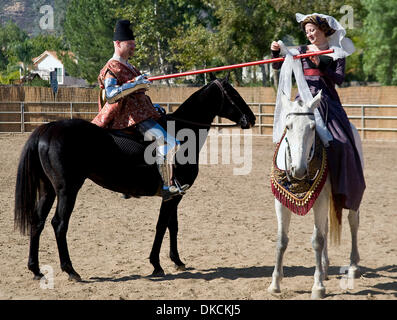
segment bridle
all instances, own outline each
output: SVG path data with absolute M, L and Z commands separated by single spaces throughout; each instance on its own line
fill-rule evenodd
M 210 128 L 211 127 L 237 127 L 240 125 L 238 124 L 206 124 L 198 122 L 186 120 L 184 119 L 178 118 L 172 115 L 169 115 L 170 119 L 197 126 Z M 218 79 L 216 79 L 212 82 L 215 83 L 220 90 L 222 95 L 222 100 L 220 109 L 221 111 L 224 106 L 225 100 L 225 98 L 229 101 L 231 105 L 237 109 L 240 113 L 242 117 L 244 114 L 238 106 L 236 105 Z
M 222 85 L 220 81 L 217 79 L 212 83 L 215 83 L 221 91 L 222 95 L 222 102 L 220 110 L 223 108 L 225 100 L 225 96 L 227 99 L 233 107 L 235 107 L 240 113 L 242 117 L 244 114 L 241 110 L 235 103 L 231 98 L 228 93 Z
M 291 182 L 291 177 L 288 169 L 287 162 L 287 155 L 288 155 L 290 160 L 292 158 L 291 153 L 290 145 L 288 140 L 286 136 L 285 137 L 286 146 L 285 151 L 286 153 L 284 159 L 285 168 L 286 176 L 289 182 Z M 291 112 L 286 115 L 286 118 L 291 115 L 298 116 L 311 116 L 315 117 L 313 112 Z M 311 160 L 313 159 L 315 149 L 316 141 L 316 135 L 315 135 L 313 144 L 312 144 L 308 159 L 307 160 L 309 166 Z M 319 172 L 317 172 L 314 178 L 314 180 L 318 173 Z M 309 167 L 307 171 L 308 173 L 309 171 Z

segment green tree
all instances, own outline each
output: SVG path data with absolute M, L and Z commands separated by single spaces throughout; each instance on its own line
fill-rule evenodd
M 191 41 L 195 35 L 200 37 L 195 43 L 202 45 L 207 41 L 204 38 L 206 33 L 204 28 L 211 24 L 211 7 L 207 1 L 199 0 L 186 1 L 182 0 L 127 0 L 116 12 L 122 17 L 128 19 L 132 22 L 137 44 L 135 56 L 133 59 L 135 64 L 143 70 L 149 70 L 154 73 L 164 74 L 173 72 L 177 69 L 183 69 L 192 66 L 187 57 L 190 54 L 194 54 L 191 59 L 198 61 L 199 65 L 205 65 L 208 60 L 205 54 L 201 54 L 193 48 L 194 44 Z M 180 39 L 185 37 L 188 39 Z
M 22 60 L 26 61 L 28 47 L 25 42 L 28 40 L 28 35 L 22 30 L 13 22 L 9 20 L 4 26 L 0 26 L 0 41 L 1 45 L 0 50 L 0 58 L 2 62 L 0 66 L 0 70 L 6 69 L 9 64 L 15 64 Z
M 55 51 L 59 52 L 67 50 L 67 47 L 65 41 L 62 37 L 58 37 L 54 35 L 48 35 L 40 34 L 35 37 L 33 37 L 28 40 L 30 47 L 31 53 L 33 57 L 36 57 L 43 53 L 46 50 Z
M 7 70 L 0 72 L 0 84 L 6 84 L 6 85 L 15 83 L 13 82 L 20 79 L 20 70 L 15 67 L 12 68 L 7 68 Z
M 30 63 L 32 57 L 30 48 L 28 35 L 13 22 L 9 20 L 5 25 L 0 27 L 0 43 L 2 44 L 0 47 L 0 83 L 9 84 L 16 80 L 18 80 L 20 76 L 20 68 L 26 71 L 26 66 Z M 20 64 L 22 61 L 22 67 Z
M 179 72 L 197 69 L 203 69 L 214 66 L 216 63 L 215 61 L 216 53 L 214 49 L 215 38 L 214 33 L 200 24 L 199 26 L 188 28 L 186 31 L 183 27 L 176 28 L 175 37 L 170 44 L 170 49 L 172 53 L 170 60 L 173 61 L 176 68 Z M 207 74 L 196 75 L 195 80 L 189 80 L 196 84 L 207 83 Z M 180 78 L 175 81 L 185 83 L 189 81 L 185 78 Z
M 67 7 L 66 18 L 64 26 L 65 35 L 69 48 L 74 54 L 78 62 L 78 65 L 73 64 L 66 54 L 65 57 L 65 65 L 72 76 L 81 77 L 92 83 L 96 81 L 100 70 L 113 53 L 113 46 L 112 42 L 113 30 L 117 18 L 114 12 L 115 7 L 111 0 L 70 0 Z
M 397 8 L 395 0 L 385 0 L 381 1 L 371 0 L 363 0 L 363 4 L 368 12 L 368 14 L 364 21 L 364 28 L 363 33 L 366 39 L 365 43 L 366 47 L 364 54 L 364 71 L 368 77 L 374 76 L 378 81 L 384 85 L 397 85 Z
M 215 0 L 216 9 L 215 14 L 219 22 L 216 28 L 216 39 L 215 44 L 218 57 L 222 64 L 232 64 L 249 61 L 261 60 L 270 53 L 270 44 L 272 40 L 276 40 L 280 37 L 289 33 L 285 23 L 286 19 L 284 14 L 278 13 L 270 1 L 242 0 Z M 235 81 L 240 85 L 242 82 L 242 69 L 234 69 L 233 72 Z M 262 66 L 263 79 L 266 80 L 265 68 Z
M 212 45 L 214 42 L 214 33 L 207 29 L 201 25 L 200 25 L 186 29 L 182 27 L 175 28 L 175 37 L 170 44 L 170 49 L 173 54 L 172 59 L 175 63 L 176 68 L 180 71 L 184 71 L 192 69 L 196 67 L 207 67 L 211 64 L 215 55 Z

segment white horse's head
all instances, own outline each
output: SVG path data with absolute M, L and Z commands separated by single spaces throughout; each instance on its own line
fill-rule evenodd
M 281 95 L 282 103 L 282 107 L 285 108 L 286 120 L 285 122 L 287 131 L 285 136 L 286 144 L 286 168 L 287 172 L 297 179 L 304 179 L 308 173 L 308 164 L 313 154 L 315 137 L 315 128 L 316 126 L 314 114 L 314 110 L 320 105 L 321 95 L 321 90 L 313 99 L 313 100 L 306 104 L 301 101 L 296 101 L 292 102 L 283 94 Z

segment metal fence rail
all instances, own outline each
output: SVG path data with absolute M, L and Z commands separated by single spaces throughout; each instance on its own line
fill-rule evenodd
M 10 102 L 0 101 L 0 120 L 2 120 L 2 115 L 9 114 L 20 114 L 19 121 L 0 121 L 0 125 L 4 124 L 13 125 L 19 125 L 21 130 L 17 132 L 25 133 L 26 125 L 37 125 L 47 123 L 46 121 L 26 121 L 27 116 L 32 114 L 45 116 L 46 115 L 58 115 L 57 120 L 70 118 L 68 119 L 78 118 L 83 115 L 90 116 L 92 119 L 97 113 L 96 106 L 98 102 L 16 102 L 8 101 Z M 356 126 L 361 135 L 362 139 L 366 138 L 366 132 L 397 132 L 397 121 L 396 126 L 390 127 L 368 127 L 365 120 L 397 120 L 396 116 L 374 115 L 368 115 L 368 109 L 376 110 L 388 108 L 395 109 L 392 113 L 397 115 L 397 105 L 381 105 L 359 104 L 344 104 L 343 107 L 351 109 L 360 109 L 359 114 L 350 115 L 348 119 L 359 121 L 360 125 Z M 265 128 L 273 128 L 273 112 L 262 112 L 267 106 L 273 111 L 274 103 L 249 103 L 247 104 L 257 112 L 253 112 L 257 118 L 256 126 L 259 135 L 270 136 L 271 134 L 264 132 L 270 130 Z M 25 107 L 29 105 L 56 106 L 66 105 L 67 111 L 27 111 Z M 177 102 L 156 102 L 166 108 L 166 112 L 170 112 L 183 103 Z M 77 105 L 93 105 L 94 111 L 88 111 L 76 110 Z M 18 111 L 4 111 L 3 105 L 19 105 Z M 8 133 L 16 131 L 0 131 L 0 133 Z M 270 117 L 268 121 L 263 120 Z M 219 123 L 219 118 L 215 123 Z

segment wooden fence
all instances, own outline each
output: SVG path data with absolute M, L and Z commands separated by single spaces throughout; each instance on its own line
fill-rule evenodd
M 386 105 L 397 105 L 397 86 L 362 86 L 360 87 L 350 87 L 337 89 L 340 97 L 343 104 L 363 104 Z M 54 99 L 51 88 L 41 87 L 5 86 L 0 86 L 0 101 L 24 101 L 37 102 L 41 101 L 52 102 Z M 165 87 L 152 85 L 147 94 L 150 96 L 153 101 L 160 101 L 179 102 L 184 101 L 199 88 L 195 87 Z M 55 101 L 82 102 L 96 102 L 99 90 L 96 88 L 92 89 L 88 88 L 73 88 L 60 86 L 58 92 L 57 97 Z M 246 102 L 257 103 L 274 103 L 276 98 L 276 94 L 274 89 L 269 87 L 238 87 L 237 89 Z
M 39 123 L 47 122 L 62 118 L 82 118 L 91 120 L 97 112 L 97 103 L 98 89 L 66 88 L 60 87 L 55 100 L 50 88 L 34 87 L 0 86 L 0 132 L 17 132 L 32 131 Z M 349 117 L 361 133 L 362 138 L 370 140 L 397 140 L 397 87 L 351 87 L 338 89 L 341 100 Z M 254 87 L 248 88 L 236 88 L 257 116 L 257 125 L 253 130 L 253 134 L 271 135 L 272 129 L 274 105 L 276 95 L 273 88 Z M 181 102 L 185 100 L 199 88 L 192 87 L 160 87 L 152 86 L 148 94 L 154 103 L 160 103 L 170 111 L 175 110 Z

